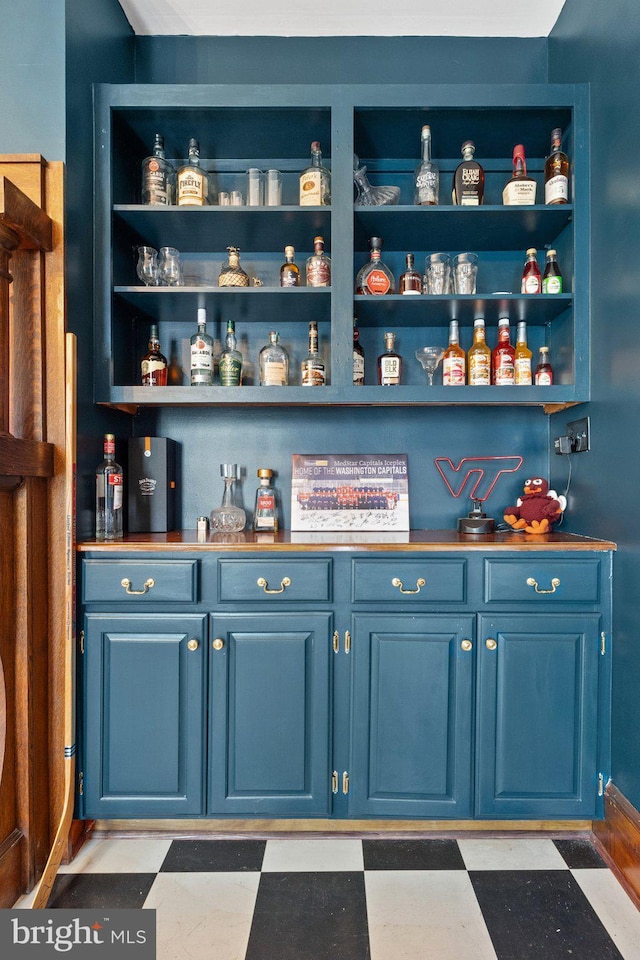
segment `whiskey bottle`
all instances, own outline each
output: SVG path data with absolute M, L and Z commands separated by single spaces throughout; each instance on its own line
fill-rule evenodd
M 165 159 L 164 139 L 162 135 L 155 134 L 154 144 L 152 155 L 142 160 L 142 179 L 141 202 L 146 205 L 156 204 L 161 205 L 170 205 L 174 203 L 175 193 L 175 171 L 173 165 Z
M 241 353 L 237 349 L 237 342 L 235 332 L 235 324 L 233 320 L 229 318 L 227 325 L 225 347 L 221 354 L 219 361 L 219 368 L 220 382 L 221 386 L 239 386 L 242 382 L 242 372 L 243 358 Z
M 413 254 L 406 254 L 406 269 L 400 276 L 398 283 L 398 293 L 406 295 L 422 294 L 422 277 L 415 269 L 414 265 L 415 259 Z
M 158 337 L 158 330 L 157 325 L 153 324 L 150 328 L 150 334 L 148 344 L 148 351 L 143 357 L 141 361 L 141 375 L 142 385 L 147 386 L 165 386 L 167 382 L 167 359 L 160 351 L 160 343 Z
M 568 187 L 569 165 L 568 157 L 562 150 L 562 128 L 554 128 L 551 135 L 551 152 L 545 162 L 544 173 L 545 195 L 545 204 L 550 204 L 568 203 Z
M 537 250 L 534 248 L 528 248 L 526 252 L 526 259 L 522 274 L 521 285 L 521 294 L 537 294 L 541 293 L 542 285 L 542 279 L 537 260 Z
M 279 335 L 277 331 L 270 331 L 269 336 L 269 343 L 262 348 L 259 355 L 259 379 L 260 385 L 269 386 L 286 386 L 288 382 L 288 372 L 289 360 L 287 352 L 279 343 Z
M 302 361 L 301 370 L 301 382 L 302 386 L 320 386 L 325 385 L 326 381 L 325 363 L 318 351 L 318 330 L 316 321 L 311 321 L 309 324 L 309 344 L 307 357 Z
M 451 320 L 449 327 L 449 343 L 443 355 L 443 364 L 442 368 L 443 378 L 443 385 L 457 386 L 466 384 L 466 354 L 459 344 L 459 324 L 457 320 Z
M 376 295 L 395 294 L 395 279 L 392 272 L 381 260 L 382 238 L 372 237 L 369 241 L 371 250 L 370 259 L 359 271 L 356 277 L 356 294 Z
M 431 160 L 431 130 L 429 125 L 423 125 L 421 133 L 421 139 L 422 159 L 415 172 L 414 183 L 414 202 L 419 205 L 437 205 L 439 194 L 439 172 L 437 167 Z
M 322 164 L 322 155 L 320 142 L 314 141 L 311 145 L 311 165 L 302 172 L 299 183 L 299 205 L 331 205 L 331 175 L 328 169 Z
M 549 360 L 549 348 L 543 345 L 539 350 L 539 358 L 535 373 L 535 386 L 548 386 L 553 384 L 553 370 Z
M 207 386 L 213 383 L 213 339 L 206 331 L 206 308 L 197 308 L 197 331 L 190 339 L 190 386 Z
M 483 205 L 485 175 L 482 166 L 474 159 L 475 147 L 473 141 L 465 141 L 462 145 L 461 150 L 463 159 L 454 172 L 452 194 L 452 201 L 454 205 Z
M 306 260 L 306 285 L 312 287 L 329 287 L 331 284 L 331 260 L 324 251 L 324 239 L 320 236 L 314 237 L 314 253 Z
M 284 247 L 285 261 L 280 268 L 280 287 L 292 287 L 300 285 L 300 272 L 298 267 L 295 263 L 295 248 L 289 245 Z
M 261 468 L 256 472 L 259 479 L 259 485 L 256 491 L 253 525 L 254 531 L 267 531 L 278 532 L 278 500 L 276 491 L 271 484 L 273 473 L 271 469 Z
M 509 317 L 501 317 L 498 322 L 498 341 L 492 353 L 492 381 L 495 386 L 515 385 L 515 348 L 510 341 Z
M 394 350 L 396 334 L 387 331 L 384 335 L 386 351 L 378 357 L 377 365 L 378 369 L 378 384 L 385 386 L 393 386 L 401 384 L 402 369 L 402 356 Z
M 97 540 L 111 540 L 123 537 L 123 500 L 124 484 L 123 469 L 115 460 L 115 436 L 111 434 L 105 434 L 103 447 L 104 455 L 103 461 L 97 466 L 95 475 L 96 491 L 96 527 L 95 531 Z
M 230 286 L 245 287 L 249 286 L 249 277 L 240 264 L 240 250 L 238 247 L 230 246 L 226 248 L 228 253 L 228 260 L 223 263 L 218 279 L 218 286 Z
M 190 139 L 188 150 L 188 160 L 177 170 L 177 205 L 191 205 L 202 206 L 208 204 L 208 177 L 206 172 L 200 165 L 199 145 L 197 139 Z
M 483 318 L 477 318 L 474 322 L 474 341 L 468 352 L 468 382 L 470 386 L 490 385 L 491 379 L 491 351 L 485 340 L 485 323 Z
M 515 385 L 532 385 L 532 353 L 527 344 L 526 321 L 520 321 L 517 326 L 517 330 L 515 354 Z
M 535 203 L 537 183 L 534 179 L 527 176 L 525 152 L 523 144 L 517 144 L 513 150 L 513 173 L 511 178 L 506 184 L 503 190 L 502 197 L 504 205 L 531 205 Z
M 359 341 L 359 331 L 357 327 L 357 318 L 354 318 L 353 325 L 353 385 L 365 386 L 365 354 L 363 346 Z
M 546 255 L 546 263 L 542 281 L 542 294 L 561 294 L 563 291 L 563 280 L 557 260 L 557 252 L 553 249 L 549 249 Z

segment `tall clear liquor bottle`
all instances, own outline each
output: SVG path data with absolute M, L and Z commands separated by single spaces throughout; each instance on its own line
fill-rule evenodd
M 459 341 L 459 322 L 456 320 L 451 320 L 449 327 L 449 343 L 443 355 L 443 385 L 457 386 L 466 384 L 466 353 L 461 347 Z
M 492 353 L 492 382 L 497 386 L 515 384 L 515 348 L 510 341 L 509 317 L 501 317 L 498 322 L 498 342 Z
M 285 261 L 280 268 L 280 287 L 292 287 L 300 285 L 300 271 L 298 267 L 295 263 L 295 250 L 293 246 L 289 245 L 284 247 Z
M 309 324 L 309 344 L 307 357 L 302 361 L 301 370 L 301 382 L 302 386 L 321 386 L 326 384 L 326 374 L 324 361 L 318 351 L 318 330 L 316 321 L 311 321 Z
M 141 380 L 143 386 L 165 386 L 167 383 L 167 359 L 161 352 L 157 325 L 152 324 L 150 328 L 150 334 L 148 344 L 148 351 L 143 357 L 141 361 Z
M 483 318 L 477 318 L 474 322 L 474 341 L 468 352 L 468 382 L 470 386 L 491 385 L 491 350 L 486 343 L 485 334 L 485 323 Z
M 115 436 L 111 434 L 104 434 L 104 460 L 97 466 L 95 475 L 96 491 L 96 540 L 111 540 L 121 538 L 123 534 L 123 498 L 124 484 L 123 469 L 115 460 Z
M 301 173 L 299 183 L 299 205 L 331 205 L 331 172 L 322 164 L 322 154 L 320 142 L 314 140 L 311 144 L 311 165 Z
M 190 339 L 190 386 L 204 386 L 211 385 L 213 381 L 213 339 L 206 331 L 206 308 L 197 308 L 197 331 Z
M 502 197 L 504 205 L 531 205 L 535 203 L 537 185 L 535 180 L 527 175 L 524 145 L 518 143 L 513 150 L 513 172 L 512 176 L 503 189 Z
M 327 287 L 331 285 L 331 260 L 326 254 L 324 250 L 324 239 L 320 236 L 314 237 L 314 253 L 306 260 L 306 285 L 312 287 Z
M 278 532 L 278 521 L 279 505 L 277 493 L 272 484 L 273 470 L 266 468 L 261 468 L 256 472 L 259 479 L 259 485 L 256 491 L 253 525 L 254 531 L 263 531 Z
M 401 384 L 402 371 L 402 358 L 400 354 L 395 351 L 395 341 L 396 335 L 392 332 L 386 332 L 384 336 L 386 351 L 378 357 L 377 365 L 378 367 L 378 384 L 385 386 L 393 386 Z
M 517 330 L 515 354 L 515 385 L 532 385 L 532 352 L 528 347 L 527 342 L 526 321 L 520 321 L 517 326 Z
M 151 156 L 145 158 L 142 162 L 142 178 L 141 201 L 143 205 L 170 205 L 174 203 L 175 197 L 175 168 L 165 159 L 164 139 L 162 135 L 155 133 L 154 146 Z
M 431 160 L 431 130 L 429 125 L 423 125 L 421 134 L 422 159 L 415 172 L 414 181 L 414 202 L 419 205 L 437 205 L 439 196 L 439 172 L 437 167 Z
M 359 331 L 357 327 L 357 319 L 354 317 L 353 326 L 353 385 L 365 385 L 365 354 L 363 346 L 359 341 Z
M 457 205 L 483 205 L 485 177 L 483 167 L 474 159 L 475 145 L 472 141 L 465 141 L 462 145 L 461 150 L 463 159 L 454 172 L 452 192 L 452 204 Z
M 569 189 L 568 181 L 569 175 L 569 163 L 567 155 L 562 150 L 562 128 L 554 128 L 551 135 L 551 152 L 545 163 L 544 173 L 545 193 L 545 205 L 568 203 Z
M 227 327 L 225 347 L 219 359 L 219 366 L 220 384 L 223 386 L 239 386 L 242 382 L 242 372 L 243 358 L 241 353 L 237 349 L 237 342 L 235 332 L 235 323 L 231 318 L 227 322 Z
M 261 386 L 288 386 L 288 372 L 289 360 L 287 352 L 279 343 L 279 335 L 277 331 L 270 331 L 269 336 L 269 343 L 262 348 L 259 355 L 259 381 Z
M 369 241 L 371 250 L 370 259 L 358 272 L 356 279 L 356 294 L 376 295 L 395 294 L 395 279 L 393 274 L 381 258 L 382 238 L 372 237 Z
M 187 161 L 177 170 L 177 205 L 191 205 L 202 206 L 208 204 L 208 176 L 200 163 L 199 142 L 192 138 L 189 142 Z
M 406 254 L 406 270 L 400 275 L 398 283 L 398 293 L 406 295 L 422 294 L 422 275 L 415 270 L 415 258 L 413 254 Z

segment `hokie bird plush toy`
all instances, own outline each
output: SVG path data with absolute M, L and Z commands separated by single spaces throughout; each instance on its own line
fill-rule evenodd
M 525 481 L 523 496 L 519 498 L 515 506 L 505 507 L 504 520 L 515 530 L 522 530 L 527 533 L 540 534 L 551 530 L 553 524 L 559 520 L 566 506 L 566 497 L 558 496 L 554 490 L 549 490 L 548 482 L 541 478 L 530 478 Z

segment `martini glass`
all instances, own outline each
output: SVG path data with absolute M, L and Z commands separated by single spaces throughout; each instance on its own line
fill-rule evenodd
M 415 355 L 423 367 L 427 374 L 429 386 L 433 386 L 433 376 L 444 354 L 444 348 L 432 346 L 427 346 L 416 350 Z

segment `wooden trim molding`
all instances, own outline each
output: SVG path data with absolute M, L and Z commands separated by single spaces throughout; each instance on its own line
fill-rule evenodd
M 597 842 L 601 854 L 637 907 L 640 908 L 640 813 L 612 783 L 608 785 L 605 795 L 605 820 L 593 822 L 593 834 Z

